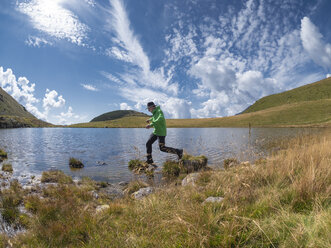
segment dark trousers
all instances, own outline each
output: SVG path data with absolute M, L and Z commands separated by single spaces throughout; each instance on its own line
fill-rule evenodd
M 152 145 L 158 138 L 159 143 L 159 147 L 162 152 L 165 152 L 179 155 L 180 150 L 170 147 L 166 147 L 165 144 L 165 136 L 156 136 L 156 135 L 152 133 L 150 136 L 150 137 L 146 144 L 147 154 L 147 160 L 152 160 Z

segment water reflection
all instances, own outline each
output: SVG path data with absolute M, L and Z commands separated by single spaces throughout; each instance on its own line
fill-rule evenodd
M 145 159 L 145 144 L 152 130 L 140 129 L 96 129 L 46 128 L 26 128 L 22 129 L 0 129 L 0 148 L 7 150 L 9 158 L 8 162 L 13 164 L 14 176 L 35 174 L 39 174 L 43 171 L 52 168 L 60 169 L 75 177 L 88 176 L 96 180 L 115 182 L 132 179 L 132 175 L 127 167 L 128 161 L 135 158 Z M 166 143 L 170 147 L 184 148 L 186 152 L 195 155 L 203 154 L 208 156 L 210 166 L 220 166 L 225 158 L 236 157 L 240 160 L 252 160 L 266 153 L 265 144 L 277 138 L 294 136 L 299 133 L 317 131 L 308 129 L 274 128 L 252 128 L 250 133 L 248 128 L 169 128 Z M 157 141 L 153 145 L 153 158 L 160 168 L 165 159 L 176 159 L 176 155 L 159 152 Z M 85 168 L 77 171 L 70 171 L 68 164 L 69 157 L 79 158 L 85 164 Z

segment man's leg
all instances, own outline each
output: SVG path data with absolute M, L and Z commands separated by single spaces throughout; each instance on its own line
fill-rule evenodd
M 157 137 L 157 136 L 152 133 L 150 136 L 150 137 L 146 144 L 147 156 L 147 160 L 146 162 L 150 164 L 153 163 L 152 154 L 152 144 L 156 141 Z
M 181 159 L 183 154 L 183 150 L 182 149 L 178 149 L 170 147 L 166 147 L 165 144 L 165 136 L 157 136 L 159 141 L 159 147 L 162 152 L 165 152 L 174 154 L 178 155 L 178 158 Z

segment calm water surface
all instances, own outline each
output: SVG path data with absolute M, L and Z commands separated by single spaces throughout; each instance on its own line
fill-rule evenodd
M 8 162 L 12 164 L 14 169 L 14 176 L 22 178 L 40 174 L 44 171 L 53 168 L 59 169 L 74 177 L 88 176 L 96 180 L 115 182 L 131 180 L 133 176 L 127 166 L 129 161 L 136 158 L 145 159 L 145 144 L 152 130 L 140 129 L 129 129 L 121 128 L 117 129 L 71 128 L 25 128 L 23 129 L 0 129 L 0 147 L 8 152 Z M 236 157 L 242 161 L 253 160 L 266 153 L 264 144 L 279 138 L 293 136 L 299 133 L 312 132 L 308 129 L 274 128 L 252 128 L 250 134 L 248 128 L 169 128 L 166 140 L 166 145 L 171 147 L 182 148 L 187 152 L 194 155 L 204 154 L 208 157 L 210 166 L 219 167 L 225 158 Z M 176 159 L 176 155 L 159 152 L 158 145 L 156 141 L 153 146 L 153 155 L 155 163 L 159 165 L 158 171 L 166 159 Z M 85 167 L 78 171 L 71 171 L 68 165 L 69 157 L 79 158 L 84 163 Z

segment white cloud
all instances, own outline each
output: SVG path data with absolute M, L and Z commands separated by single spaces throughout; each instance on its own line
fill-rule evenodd
M 331 74 L 327 74 L 326 77 L 326 78 L 331 77 Z
M 321 73 L 313 73 L 305 69 L 310 61 L 302 46 L 299 27 L 293 25 L 297 20 L 298 16 L 290 12 L 302 4 L 298 2 L 288 3 L 287 14 L 281 17 L 274 11 L 282 4 L 278 3 L 272 5 L 263 1 L 248 0 L 244 5 L 243 9 L 236 13 L 234 8 L 228 8 L 228 11 L 221 11 L 218 24 L 210 17 L 204 19 L 204 23 L 200 24 L 199 29 L 195 32 L 200 35 L 189 37 L 193 40 L 200 39 L 200 52 L 193 55 L 187 71 L 188 75 L 196 79 L 196 88 L 191 91 L 198 99 L 204 99 L 199 107 L 191 110 L 193 117 L 210 117 L 230 115 L 240 112 L 255 101 L 263 96 L 294 88 L 306 83 L 308 79 L 313 80 L 321 78 Z M 185 37 L 187 29 L 178 29 L 177 37 Z M 169 34 L 166 39 L 171 41 Z M 190 23 L 183 23 L 184 27 Z M 324 45 L 326 51 L 328 46 Z
M 95 86 L 87 84 L 81 84 L 83 87 L 84 88 L 87 90 L 92 91 L 99 91 Z
M 192 103 L 189 101 L 182 99 L 176 98 L 170 97 L 172 98 L 167 99 L 167 101 L 161 103 L 161 106 L 166 118 L 182 119 L 187 118 L 191 118 L 191 107 Z
M 85 0 L 86 3 L 91 6 L 94 7 L 96 4 L 94 0 Z
M 56 124 L 63 124 L 73 118 L 77 118 L 84 119 L 84 118 L 74 114 L 70 106 L 67 113 L 62 113 L 58 116 L 52 114 L 51 112 L 54 108 L 58 109 L 65 106 L 65 100 L 62 95 L 58 95 L 57 91 L 47 89 L 44 97 L 42 103 L 42 110 L 37 106 L 41 100 L 35 97 L 35 84 L 30 83 L 26 77 L 19 77 L 17 81 L 15 76 L 12 71 L 9 67 L 6 71 L 0 65 L 0 86 L 18 102 L 24 106 L 25 106 L 28 111 L 38 118 L 47 121 L 51 121 Z M 56 118 L 61 117 L 62 119 Z
M 9 67 L 5 72 L 3 68 L 4 67 L 0 67 L 0 86 L 17 101 L 21 104 L 26 106 L 27 110 L 33 112 L 34 112 L 34 110 L 33 105 L 39 101 L 39 100 L 35 98 L 34 94 L 35 88 L 35 84 L 30 83 L 28 79 L 24 77 L 19 77 L 17 81 L 15 76 L 12 71 Z
M 138 65 L 142 68 L 144 72 L 148 72 L 150 69 L 149 60 L 139 42 L 137 38 L 134 34 L 130 27 L 130 22 L 127 15 L 121 0 L 112 0 L 111 4 L 113 8 L 111 12 L 113 19 L 113 27 L 117 35 L 118 40 L 121 41 L 119 45 L 123 45 L 124 48 L 128 51 L 129 55 L 134 63 Z
M 47 41 L 46 39 L 33 36 L 29 36 L 27 40 L 25 42 L 27 45 L 35 47 L 41 47 L 43 45 L 52 45 L 52 42 Z
M 54 90 L 45 89 L 47 90 L 46 91 L 45 95 L 43 99 L 43 109 L 44 107 L 46 114 L 52 108 L 56 108 L 63 107 L 65 104 L 65 100 L 62 95 L 59 95 L 58 97 L 58 93 Z
M 163 111 L 167 118 L 190 118 L 191 116 L 190 110 L 191 102 L 187 101 L 188 100 L 181 99 L 174 97 L 170 97 L 166 94 L 161 92 L 146 88 L 139 88 L 132 87 L 128 88 L 121 88 L 121 95 L 125 98 L 133 102 L 136 102 L 135 109 L 140 111 L 145 110 L 147 103 L 151 101 L 158 105 L 161 105 Z
M 236 81 L 235 73 L 232 68 L 223 63 L 223 61 L 217 61 L 215 57 L 206 56 L 201 59 L 195 64 L 191 68 L 188 72 L 191 75 L 197 78 L 200 78 L 203 85 L 207 88 L 211 90 L 217 91 L 221 91 L 225 89 L 230 89 L 232 84 Z
M 134 62 L 128 53 L 128 52 L 123 49 L 121 49 L 117 47 L 114 47 L 106 49 L 106 55 L 116 58 L 116 59 L 131 63 Z
M 246 95 L 251 97 L 253 99 L 257 99 L 267 95 L 271 92 L 274 92 L 277 88 L 278 90 L 277 82 L 275 79 L 269 78 L 264 78 L 261 72 L 259 71 L 248 71 L 246 72 L 241 74 L 237 74 L 237 84 L 236 86 L 238 91 Z
M 71 11 L 63 7 L 65 0 L 28 0 L 28 1 L 17 3 L 17 9 L 22 13 L 28 15 L 32 24 L 34 28 L 47 34 L 58 39 L 65 39 L 69 41 L 78 45 L 83 45 L 83 41 L 87 38 L 87 31 L 89 30 L 88 26 L 80 22 L 77 16 Z M 88 1 L 91 3 L 94 1 Z
M 79 120 L 83 120 L 87 118 L 73 113 L 73 110 L 71 106 L 69 106 L 67 112 L 62 112 L 58 115 L 54 116 L 57 117 L 54 119 L 57 119 L 52 122 L 55 124 L 65 125 L 64 124 L 68 125 L 78 121 Z
M 132 63 L 133 67 L 125 73 L 127 78 L 128 73 L 132 79 L 142 86 L 148 86 L 157 89 L 161 89 L 169 93 L 176 95 L 178 94 L 178 83 L 169 84 L 172 78 L 172 74 L 166 73 L 163 68 L 159 68 L 152 70 L 150 67 L 150 62 L 148 57 L 144 51 L 138 39 L 130 27 L 130 23 L 122 1 L 120 0 L 111 1 L 112 8 L 110 11 L 112 18 L 109 22 L 117 37 L 112 41 L 116 41 L 117 48 L 113 47 L 107 50 L 107 52 L 119 59 Z
M 37 107 L 30 103 L 26 103 L 25 105 L 26 109 L 36 117 L 39 119 L 46 120 L 47 120 L 47 113 L 41 112 Z
M 318 28 L 312 23 L 308 17 L 304 17 L 301 21 L 301 37 L 303 46 L 310 56 L 315 63 L 321 66 L 326 69 L 331 69 L 331 44 L 329 43 L 325 43 L 323 39 L 323 35 L 319 32 Z
M 132 110 L 132 107 L 130 106 L 126 103 L 121 103 L 120 106 L 120 110 Z
M 195 55 L 197 54 L 198 50 L 193 38 L 196 36 L 196 31 L 194 26 L 192 25 L 188 25 L 188 29 L 187 33 L 183 34 L 176 28 L 173 29 L 173 33 L 166 37 L 167 42 L 168 41 L 170 48 L 165 51 L 167 58 L 166 62 L 168 62 L 172 61 L 176 62 L 180 60 L 184 57 L 194 59 Z
M 201 104 L 203 106 L 199 109 L 192 109 L 191 111 L 192 113 L 192 117 L 196 118 L 215 117 L 219 117 L 223 116 L 225 111 L 224 110 L 227 105 L 229 101 L 229 96 L 228 98 L 227 94 L 223 91 L 217 93 L 212 97 L 206 101 Z
M 111 81 L 114 82 L 119 85 L 122 85 L 123 83 L 119 78 L 115 76 L 110 73 L 103 71 L 99 72 L 106 78 Z

